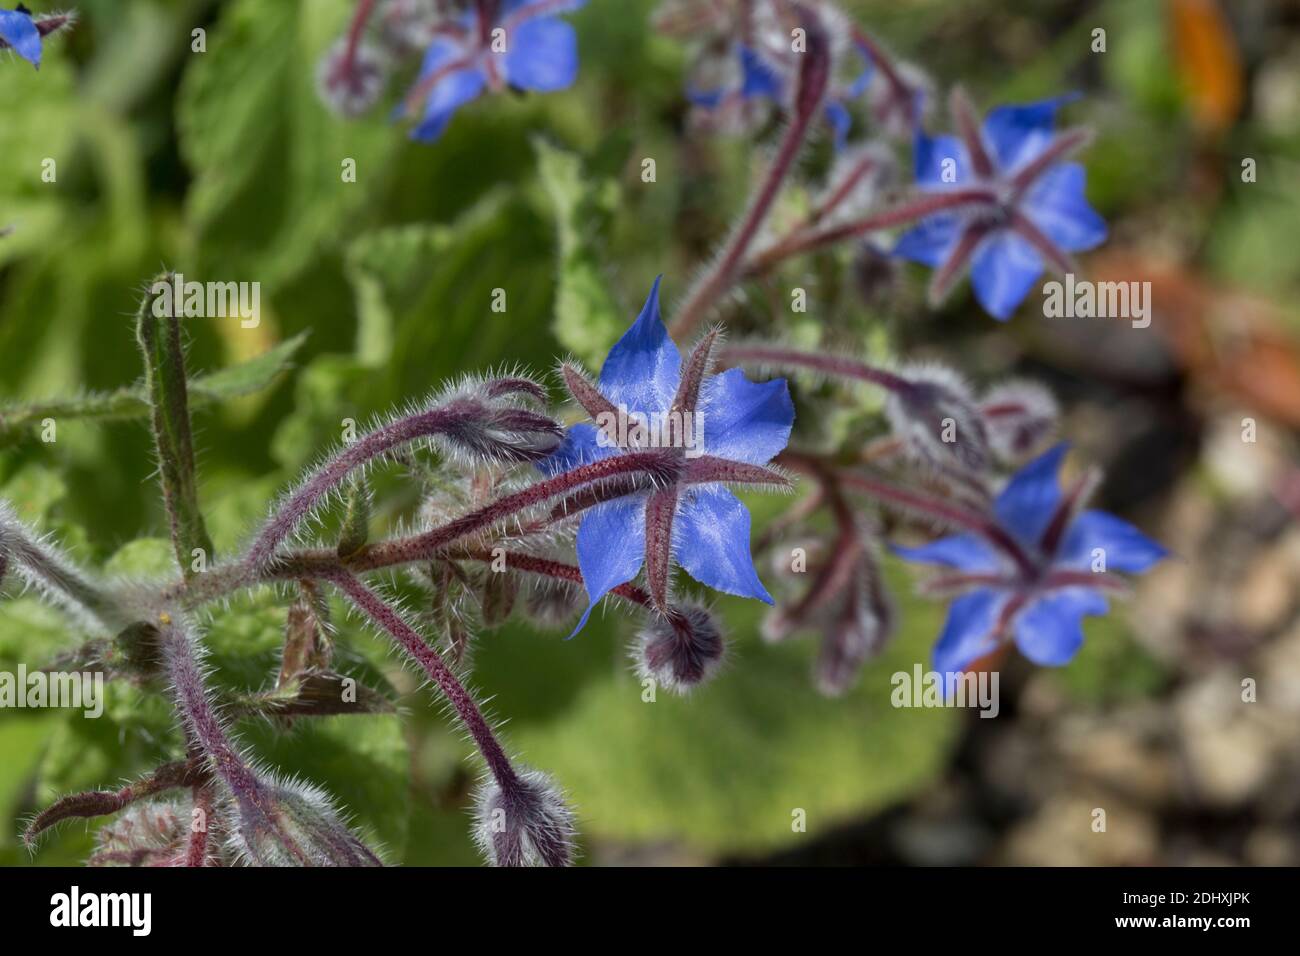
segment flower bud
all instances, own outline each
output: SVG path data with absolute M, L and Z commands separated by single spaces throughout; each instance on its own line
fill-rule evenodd
M 179 866 L 184 864 L 191 825 L 191 813 L 178 801 L 152 801 L 133 804 L 121 811 L 115 819 L 100 828 L 95 848 L 88 861 L 90 866 Z
M 321 59 L 317 68 L 316 79 L 318 96 L 327 107 L 341 116 L 350 118 L 362 115 L 374 105 L 382 92 L 386 77 L 385 62 L 380 50 L 364 42 L 352 46 L 344 36 Z
M 988 392 L 980 403 L 980 410 L 993 452 L 1002 463 L 1013 466 L 1021 464 L 1044 444 L 1054 433 L 1059 416 L 1059 410 L 1054 398 L 1046 388 L 1033 382 L 1017 381 L 997 386 Z
M 517 770 L 504 787 L 496 778 L 490 778 L 481 785 L 476 794 L 474 838 L 493 866 L 565 866 L 571 863 L 575 830 L 572 812 L 567 805 L 560 790 L 547 775 L 535 770 Z
M 438 35 L 438 31 L 446 22 L 446 18 L 439 5 L 428 0 L 387 0 L 380 23 L 380 37 L 382 42 L 396 54 L 412 54 L 426 49 Z
M 651 614 L 638 637 L 634 652 L 639 676 L 649 678 L 673 692 L 684 693 L 712 678 L 719 668 L 724 656 L 725 642 L 715 617 L 703 607 L 690 605 L 671 608 L 667 615 Z
M 551 628 L 570 626 L 573 619 L 585 605 L 585 599 L 579 587 L 570 583 L 547 578 L 536 578 L 526 583 L 525 614 L 532 620 L 544 627 Z
M 840 615 L 826 627 L 814 669 L 814 682 L 820 693 L 832 697 L 842 695 L 852 686 L 865 662 L 880 651 L 892 633 L 894 622 L 893 609 L 873 570 L 862 569 L 852 595 Z
M 942 470 L 953 468 L 970 473 L 979 473 L 989 465 L 989 446 L 984 421 L 966 384 L 956 373 L 943 365 L 910 366 L 900 373 L 906 384 L 892 391 L 886 404 L 886 412 L 894 432 L 916 458 Z
M 884 307 L 893 297 L 899 284 L 901 273 L 897 259 L 886 251 L 875 240 L 867 240 L 857 244 L 851 264 L 851 275 L 855 289 L 865 305 L 879 309 Z
M 235 848 L 240 856 L 259 865 L 272 866 L 381 866 L 382 862 L 348 827 L 324 791 L 296 782 L 280 783 L 266 780 L 264 789 L 268 797 L 267 818 L 272 825 L 254 827 L 244 826 L 235 831 Z

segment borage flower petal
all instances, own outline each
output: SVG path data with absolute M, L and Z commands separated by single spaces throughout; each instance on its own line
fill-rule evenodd
M 0 48 L 7 47 L 12 49 L 21 57 L 39 68 L 42 54 L 41 34 L 29 12 L 22 9 L 0 11 Z
M 917 548 L 893 547 L 903 559 L 955 568 L 957 574 L 946 573 L 935 581 L 947 590 L 966 591 L 951 604 L 948 620 L 934 652 L 935 669 L 947 673 L 959 671 L 1011 638 L 1030 661 L 1047 666 L 1060 666 L 1072 659 L 1083 642 L 1082 617 L 1106 614 L 1109 594 L 1123 590 L 1113 571 L 1143 573 L 1168 553 L 1129 523 L 1101 511 L 1079 511 L 1088 490 L 1095 486 L 1085 477 L 1062 495 L 1058 475 L 1068 447 L 1061 443 L 1028 464 L 1013 476 L 991 507 L 989 530 L 945 537 Z
M 619 416 L 635 415 L 688 424 L 668 445 L 654 441 L 671 435 L 661 429 L 653 437 L 633 436 L 600 420 L 601 432 L 587 422 L 572 426 L 559 450 L 537 466 L 551 476 L 603 457 L 650 449 L 663 454 L 665 466 L 655 484 L 635 488 L 583 512 L 577 538 L 578 559 L 590 603 L 573 633 L 583 628 L 594 606 L 612 589 L 631 580 L 645 567 L 651 604 L 662 613 L 671 613 L 667 601 L 670 572 L 674 560 L 700 583 L 724 592 L 772 602 L 754 567 L 750 547 L 750 517 L 744 505 L 724 486 L 730 482 L 781 485 L 786 479 L 765 466 L 786 446 L 795 414 L 784 379 L 755 384 L 738 369 L 711 375 L 711 354 L 718 333 L 707 334 L 684 363 L 659 315 L 659 282 L 657 278 L 639 315 L 607 355 L 597 387 L 570 365 L 563 366 L 565 381 L 577 402 L 598 420 L 614 409 Z

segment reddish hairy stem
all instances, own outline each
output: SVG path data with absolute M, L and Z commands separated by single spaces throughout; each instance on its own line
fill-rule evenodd
M 213 789 L 205 783 L 193 786 L 193 807 L 200 812 L 199 820 L 191 820 L 191 831 L 187 849 L 185 866 L 190 867 L 203 867 L 207 865 L 208 834 L 213 806 Z M 196 827 L 196 822 L 202 825 Z
M 804 225 L 804 229 L 813 227 L 837 207 L 852 192 L 865 176 L 877 167 L 878 161 L 876 156 L 868 154 L 861 157 L 856 164 L 832 192 L 810 215 Z
M 351 472 L 400 446 L 437 435 L 454 436 L 457 430 L 475 422 L 480 427 L 496 427 L 521 430 L 538 429 L 545 420 L 528 411 L 492 409 L 466 397 L 452 400 L 438 407 L 402 417 L 365 434 L 322 465 L 281 504 L 249 548 L 243 563 L 247 569 L 260 568 L 272 559 L 281 544 L 331 491 L 341 485 Z
M 213 772 L 228 786 L 239 808 L 242 824 L 248 831 L 273 833 L 286 850 L 304 864 L 308 861 L 302 851 L 279 824 L 271 796 L 229 739 L 206 689 L 200 664 L 190 635 L 167 613 L 159 617 L 159 644 L 166 674 L 172 686 L 179 714 L 189 734 L 211 764 Z M 250 838 L 247 843 L 252 850 L 257 844 Z
M 504 559 L 507 567 L 523 572 L 583 586 L 584 580 L 579 567 L 533 555 L 514 552 L 505 552 Z M 651 599 L 643 589 L 631 584 L 623 584 L 615 587 L 609 592 L 631 603 L 648 608 L 652 607 Z M 489 552 L 468 551 L 453 557 L 483 562 L 493 562 L 497 557 Z
M 789 349 L 778 346 L 756 344 L 729 346 L 720 351 L 719 359 L 727 364 L 754 363 L 790 368 L 801 368 L 825 374 L 867 382 L 893 392 L 902 391 L 909 386 L 908 381 L 893 373 L 853 359 Z
M 26 828 L 23 838 L 29 843 L 37 835 L 55 824 L 72 817 L 86 818 L 115 813 L 132 803 L 165 790 L 193 785 L 197 786 L 208 779 L 207 770 L 195 761 L 177 761 L 162 765 L 148 776 L 116 791 L 93 791 L 71 794 L 59 799 L 37 815 Z
M 991 519 L 932 495 L 903 488 L 877 478 L 859 473 L 843 471 L 838 473 L 839 480 L 846 485 L 868 493 L 886 501 L 925 513 L 945 522 L 966 529 L 982 536 L 1014 561 L 1021 572 L 1031 576 L 1036 573 L 1036 566 L 1018 542 Z M 777 460 L 785 461 L 786 452 Z
M 252 584 L 299 578 L 320 578 L 343 569 L 361 573 L 430 559 L 458 541 L 488 529 L 531 508 L 565 495 L 564 500 L 551 514 L 520 529 L 522 535 L 545 529 L 573 512 L 638 490 L 629 481 L 641 477 L 664 483 L 678 479 L 687 463 L 662 450 L 616 454 L 544 480 L 430 531 L 368 545 L 342 561 L 334 549 L 306 549 L 283 554 L 255 570 L 242 563 L 214 569 L 189 581 L 170 586 L 159 596 L 161 601 L 183 601 L 187 607 L 212 601 Z
M 610 456 L 544 480 L 489 504 L 483 508 L 427 532 L 406 538 L 379 543 L 364 549 L 347 563 L 355 571 L 365 571 L 427 558 L 456 541 L 489 528 L 521 512 L 559 496 L 611 478 L 639 474 L 674 480 L 681 466 L 674 458 L 661 451 L 631 452 Z
M 336 81 L 349 74 L 354 69 L 356 56 L 365 27 L 376 5 L 376 0 L 360 0 L 348 30 L 344 56 L 340 61 L 332 80 Z
M 357 609 L 384 631 L 414 660 L 437 685 L 454 709 L 475 743 L 489 770 L 502 789 L 508 791 L 520 788 L 521 781 L 472 697 L 441 658 L 402 617 L 398 612 L 347 570 L 339 570 L 326 575 Z
M 679 340 L 689 336 L 716 298 L 731 286 L 738 277 L 747 251 L 762 225 L 804 143 L 825 94 L 830 72 L 829 42 L 819 24 L 813 23 L 808 30 L 808 49 L 802 56 L 796 100 L 796 112 L 778 149 L 777 154 L 738 228 L 732 234 L 713 268 L 692 290 L 678 313 L 669 334 Z
M 874 39 L 860 27 L 855 24 L 852 28 L 852 35 L 854 42 L 865 49 L 873 63 L 878 67 L 887 81 L 894 89 L 896 93 L 900 91 L 906 93 L 908 89 L 892 60 Z
M 911 223 L 943 211 L 968 205 L 993 203 L 997 197 L 989 190 L 981 186 L 934 193 L 920 193 L 886 210 L 827 229 L 797 231 L 756 254 L 746 265 L 743 275 L 752 276 L 766 272 L 783 259 L 855 236 Z

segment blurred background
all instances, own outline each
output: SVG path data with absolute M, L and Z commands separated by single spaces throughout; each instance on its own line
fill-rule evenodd
M 1068 118 L 1099 130 L 1085 158 L 1089 197 L 1111 225 L 1111 240 L 1084 260 L 1092 277 L 1153 282 L 1152 328 L 1094 320 L 1042 320 L 1032 301 L 1006 326 L 986 317 L 963 288 L 938 312 L 925 307 L 923 272 L 904 268 L 883 300 L 876 280 L 824 269 L 808 276 L 813 321 L 878 352 L 949 360 L 981 384 L 1015 373 L 1048 384 L 1063 406 L 1062 434 L 1107 472 L 1100 505 L 1137 523 L 1177 555 L 1138 582 L 1134 600 L 1088 626 L 1084 651 L 1065 669 L 1035 669 L 1014 657 L 1003 667 L 1001 716 L 889 707 L 889 675 L 927 659 L 945 609 L 914 597 L 908 575 L 891 566 L 900 634 L 844 698 L 821 699 L 808 680 L 814 642 L 762 643 L 756 606 L 721 602 L 735 650 L 726 672 L 694 697 L 643 704 L 624 649 L 635 621 L 613 612 L 572 642 L 516 622 L 479 636 L 474 679 L 524 761 L 555 774 L 578 808 L 584 858 L 591 864 L 1300 864 L 1300 289 L 1300 5 L 1260 0 L 853 1 L 841 5 L 901 58 L 925 68 L 941 91 L 961 81 L 983 107 L 1081 90 Z M 647 0 L 595 0 L 578 14 L 581 79 L 565 94 L 488 97 L 459 112 L 439 144 L 415 145 L 385 116 L 410 78 L 399 74 L 373 116 L 345 122 L 319 105 L 314 80 L 320 55 L 347 29 L 350 0 L 81 0 L 75 30 L 49 42 L 40 72 L 6 54 L 0 65 L 0 227 L 14 227 L 0 242 L 0 403 L 76 396 L 130 386 L 140 375 L 131 317 L 145 282 L 160 269 L 261 285 L 261 325 L 216 319 L 191 322 L 191 368 L 220 370 L 309 333 L 273 385 L 197 413 L 201 498 L 218 551 L 228 555 L 277 490 L 339 437 L 340 424 L 424 395 L 451 375 L 516 362 L 547 369 L 556 353 L 598 358 L 620 329 L 553 316 L 561 249 L 595 254 L 622 315 L 631 318 L 658 272 L 672 303 L 741 206 L 753 172 L 753 142 L 691 131 L 682 86 L 696 50 L 651 31 Z M 247 746 L 270 763 L 326 786 L 397 864 L 469 864 L 467 748 L 429 694 L 353 621 L 339 618 L 341 654 L 392 689 L 392 713 L 240 728 Z M 0 494 L 89 565 L 130 575 L 165 572 L 169 558 L 145 423 L 66 415 L 52 445 L 0 415 Z M 87 858 L 98 822 L 67 824 L 30 855 L 15 838 L 22 819 L 66 791 L 115 786 L 180 753 L 169 711 L 155 696 L 115 683 L 99 721 L 60 711 L 0 711 L 0 864 L 71 864 Z M 213 616 L 210 639 L 221 685 L 249 690 L 274 679 L 285 602 L 251 598 Z M 80 639 L 29 595 L 0 602 L 0 670 L 45 663 Z M 381 527 L 411 515 L 417 501 L 396 475 L 381 476 Z M 760 295 L 746 301 L 732 325 L 770 330 Z M 641 184 L 640 159 L 656 158 L 657 183 Z M 507 313 L 488 309 L 496 287 L 508 289 Z M 340 182 L 340 162 L 355 159 L 357 182 Z M 1092 809 L 1107 810 L 1107 832 L 1092 832 Z M 755 502 L 757 521 L 789 503 Z M 57 182 L 41 181 L 44 159 L 57 161 Z M 191 52 L 194 28 L 206 30 L 206 52 Z M 1257 701 L 1242 704 L 1244 679 L 1256 682 Z

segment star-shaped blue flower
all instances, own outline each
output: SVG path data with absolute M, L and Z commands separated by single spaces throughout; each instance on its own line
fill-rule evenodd
M 754 101 L 763 100 L 781 102 L 785 85 L 781 72 L 751 47 L 742 43 L 734 43 L 733 50 L 739 66 L 733 83 L 708 89 L 699 89 L 688 85 L 687 98 L 697 106 L 712 111 L 741 108 Z M 857 47 L 858 52 L 864 62 L 863 69 L 850 84 L 829 94 L 824 106 L 825 117 L 834 130 L 834 143 L 837 151 L 846 145 L 852 117 L 844 103 L 861 95 L 869 84 L 872 73 L 871 62 L 865 50 Z
M 1055 115 L 1064 98 L 993 109 L 980 127 L 967 99 L 958 90 L 951 105 L 959 136 L 916 136 L 914 158 L 917 183 L 929 194 L 961 196 L 961 202 L 931 216 L 900 238 L 894 254 L 936 269 L 931 284 L 931 300 L 941 299 L 969 266 L 976 299 L 991 316 L 1005 321 L 1036 284 L 1046 265 L 1060 274 L 1075 271 L 1069 254 L 1094 248 L 1106 239 L 1107 225 L 1085 200 L 1085 173 L 1081 164 L 1063 161 L 1090 138 L 1081 128 L 1054 133 Z
M 29 11 L 20 5 L 16 10 L 0 10 L 0 48 L 10 47 L 21 57 L 39 68 L 42 50 L 41 35 Z
M 988 534 L 967 533 L 946 537 L 917 548 L 895 547 L 896 553 L 909 560 L 945 566 L 957 572 L 934 580 L 932 589 L 961 593 L 951 605 L 944 630 L 933 652 L 933 668 L 944 675 L 959 672 L 1012 636 L 1023 655 L 1039 665 L 1054 666 L 1068 664 L 1083 642 L 1082 617 L 1107 613 L 1107 594 L 1121 592 L 1125 585 L 1112 572 L 1143 573 L 1168 552 L 1127 522 L 1105 512 L 1081 509 L 1096 476 L 1085 476 L 1062 495 L 1057 476 L 1068 446 L 1061 444 L 1030 463 L 1013 476 L 994 503 Z
M 456 111 L 488 89 L 496 91 L 508 88 L 546 93 L 568 88 L 575 82 L 578 69 L 577 40 L 572 26 L 555 15 L 581 8 L 587 0 L 502 0 L 495 21 L 484 20 L 484 13 L 491 4 L 480 4 L 437 37 L 426 51 L 421 69 L 408 102 L 417 101 L 421 119 L 409 134 L 413 140 L 435 142 L 442 134 Z
M 599 600 L 615 587 L 633 580 L 645 565 L 647 588 L 655 606 L 665 612 L 671 565 L 676 562 L 700 583 L 726 593 L 773 602 L 755 571 L 750 548 L 750 516 L 744 505 L 727 489 L 726 484 L 785 485 L 784 477 L 765 466 L 786 446 L 795 413 L 785 380 L 752 383 L 739 368 L 711 375 L 710 363 L 717 332 L 707 334 L 684 363 L 659 315 L 659 282 L 657 278 L 639 316 L 608 354 L 597 385 L 571 365 L 561 369 L 573 397 L 604 430 L 586 422 L 572 426 L 558 452 L 538 466 L 547 474 L 557 474 L 596 460 L 648 447 L 605 426 L 611 414 L 624 421 L 638 415 L 649 421 L 670 412 L 689 417 L 698 411 L 700 431 L 689 444 L 659 449 L 677 476 L 592 507 L 583 514 L 577 535 L 577 557 L 590 603 L 574 632 L 582 628 Z

